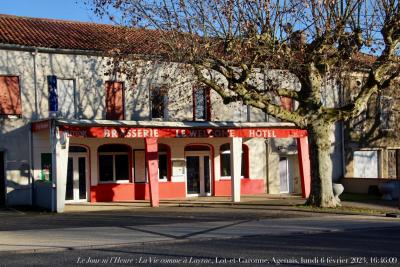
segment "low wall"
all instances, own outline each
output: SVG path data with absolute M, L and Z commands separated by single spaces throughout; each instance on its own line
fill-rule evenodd
M 260 194 L 265 193 L 265 184 L 264 179 L 253 179 L 243 178 L 245 179 L 241 179 L 241 194 L 244 195 Z M 214 195 L 217 196 L 231 196 L 231 180 L 220 180 L 215 182 L 215 190 Z
M 396 179 L 380 178 L 342 178 L 339 183 L 342 183 L 344 187 L 344 192 L 349 193 L 351 193 L 368 194 L 370 186 L 377 186 L 382 183 L 386 183 L 392 181 L 396 181 Z
M 150 195 L 149 184 L 145 183 L 133 183 L 119 184 L 111 183 L 109 184 L 99 184 L 96 186 L 91 186 L 90 191 L 90 202 L 102 202 L 123 201 L 146 200 L 150 199 Z M 185 182 L 160 182 L 159 187 L 160 199 L 184 198 L 186 194 Z
M 34 205 L 48 210 L 52 210 L 52 194 L 55 194 L 55 188 L 53 188 L 51 183 L 50 182 L 36 181 L 34 185 Z

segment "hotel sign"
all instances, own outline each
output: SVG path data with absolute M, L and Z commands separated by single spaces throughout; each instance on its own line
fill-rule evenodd
M 255 138 L 299 138 L 307 136 L 307 130 L 279 128 L 170 128 L 130 127 L 82 127 L 62 125 L 59 130 L 66 132 L 69 137 L 84 138 L 149 138 L 153 137 L 158 138 L 215 138 L 232 137 Z

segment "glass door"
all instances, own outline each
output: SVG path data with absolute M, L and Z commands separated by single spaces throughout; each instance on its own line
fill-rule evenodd
M 187 183 L 187 195 L 199 196 L 203 196 L 210 195 L 211 193 L 210 165 L 210 159 L 209 155 L 194 155 L 191 151 L 190 155 L 186 155 Z
M 71 154 L 68 158 L 67 176 L 66 193 L 66 200 L 72 202 L 83 201 L 87 200 L 87 155 Z
M 200 192 L 200 168 L 199 163 L 200 161 L 198 156 L 190 156 L 186 157 L 187 177 L 187 194 L 199 194 Z

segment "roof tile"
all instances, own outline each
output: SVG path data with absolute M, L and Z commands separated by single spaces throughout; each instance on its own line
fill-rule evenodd
M 154 30 L 132 29 L 111 25 L 50 19 L 23 17 L 0 14 L 0 43 L 25 46 L 53 48 L 96 51 L 105 52 L 117 48 L 125 52 L 128 48 L 130 53 L 147 54 L 160 54 L 160 47 L 157 43 L 159 35 L 159 31 Z

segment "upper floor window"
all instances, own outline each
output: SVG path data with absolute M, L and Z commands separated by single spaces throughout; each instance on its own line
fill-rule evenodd
M 379 95 L 379 100 L 380 124 L 381 129 L 384 130 L 388 131 L 393 130 L 396 122 L 395 120 L 395 116 L 393 116 L 393 107 L 394 101 L 392 97 L 386 96 L 381 95 L 380 97 Z
M 388 161 L 387 159 L 388 167 L 388 178 L 396 179 L 400 179 L 400 150 L 398 149 L 388 149 Z
M 198 86 L 193 88 L 193 119 L 194 121 L 199 120 L 204 120 L 208 121 L 211 120 L 211 108 L 210 93 L 210 89 L 207 87 L 202 86 Z
M 106 119 L 111 120 L 123 120 L 124 118 L 124 93 L 123 84 L 122 82 L 112 81 L 107 81 L 106 84 Z
M 74 79 L 70 79 L 60 78 L 54 75 L 48 75 L 47 78 L 49 94 L 49 109 L 50 113 L 54 116 L 66 118 L 76 118 L 76 112 L 77 114 L 76 105 L 76 88 Z
M 21 115 L 21 100 L 20 91 L 19 78 L 16 76 L 0 76 L 0 115 Z
M 231 144 L 227 143 L 220 146 L 220 159 L 221 177 L 229 177 L 231 176 L 231 172 L 230 157 L 231 156 L 230 145 Z M 242 147 L 242 153 L 241 172 L 241 176 L 244 177 L 248 178 L 249 176 L 249 165 L 248 167 L 249 159 L 249 154 L 247 145 L 243 144 Z
M 150 89 L 151 104 L 151 117 L 154 119 L 163 119 L 167 117 L 167 113 L 168 95 L 168 90 L 166 86 L 155 86 Z

